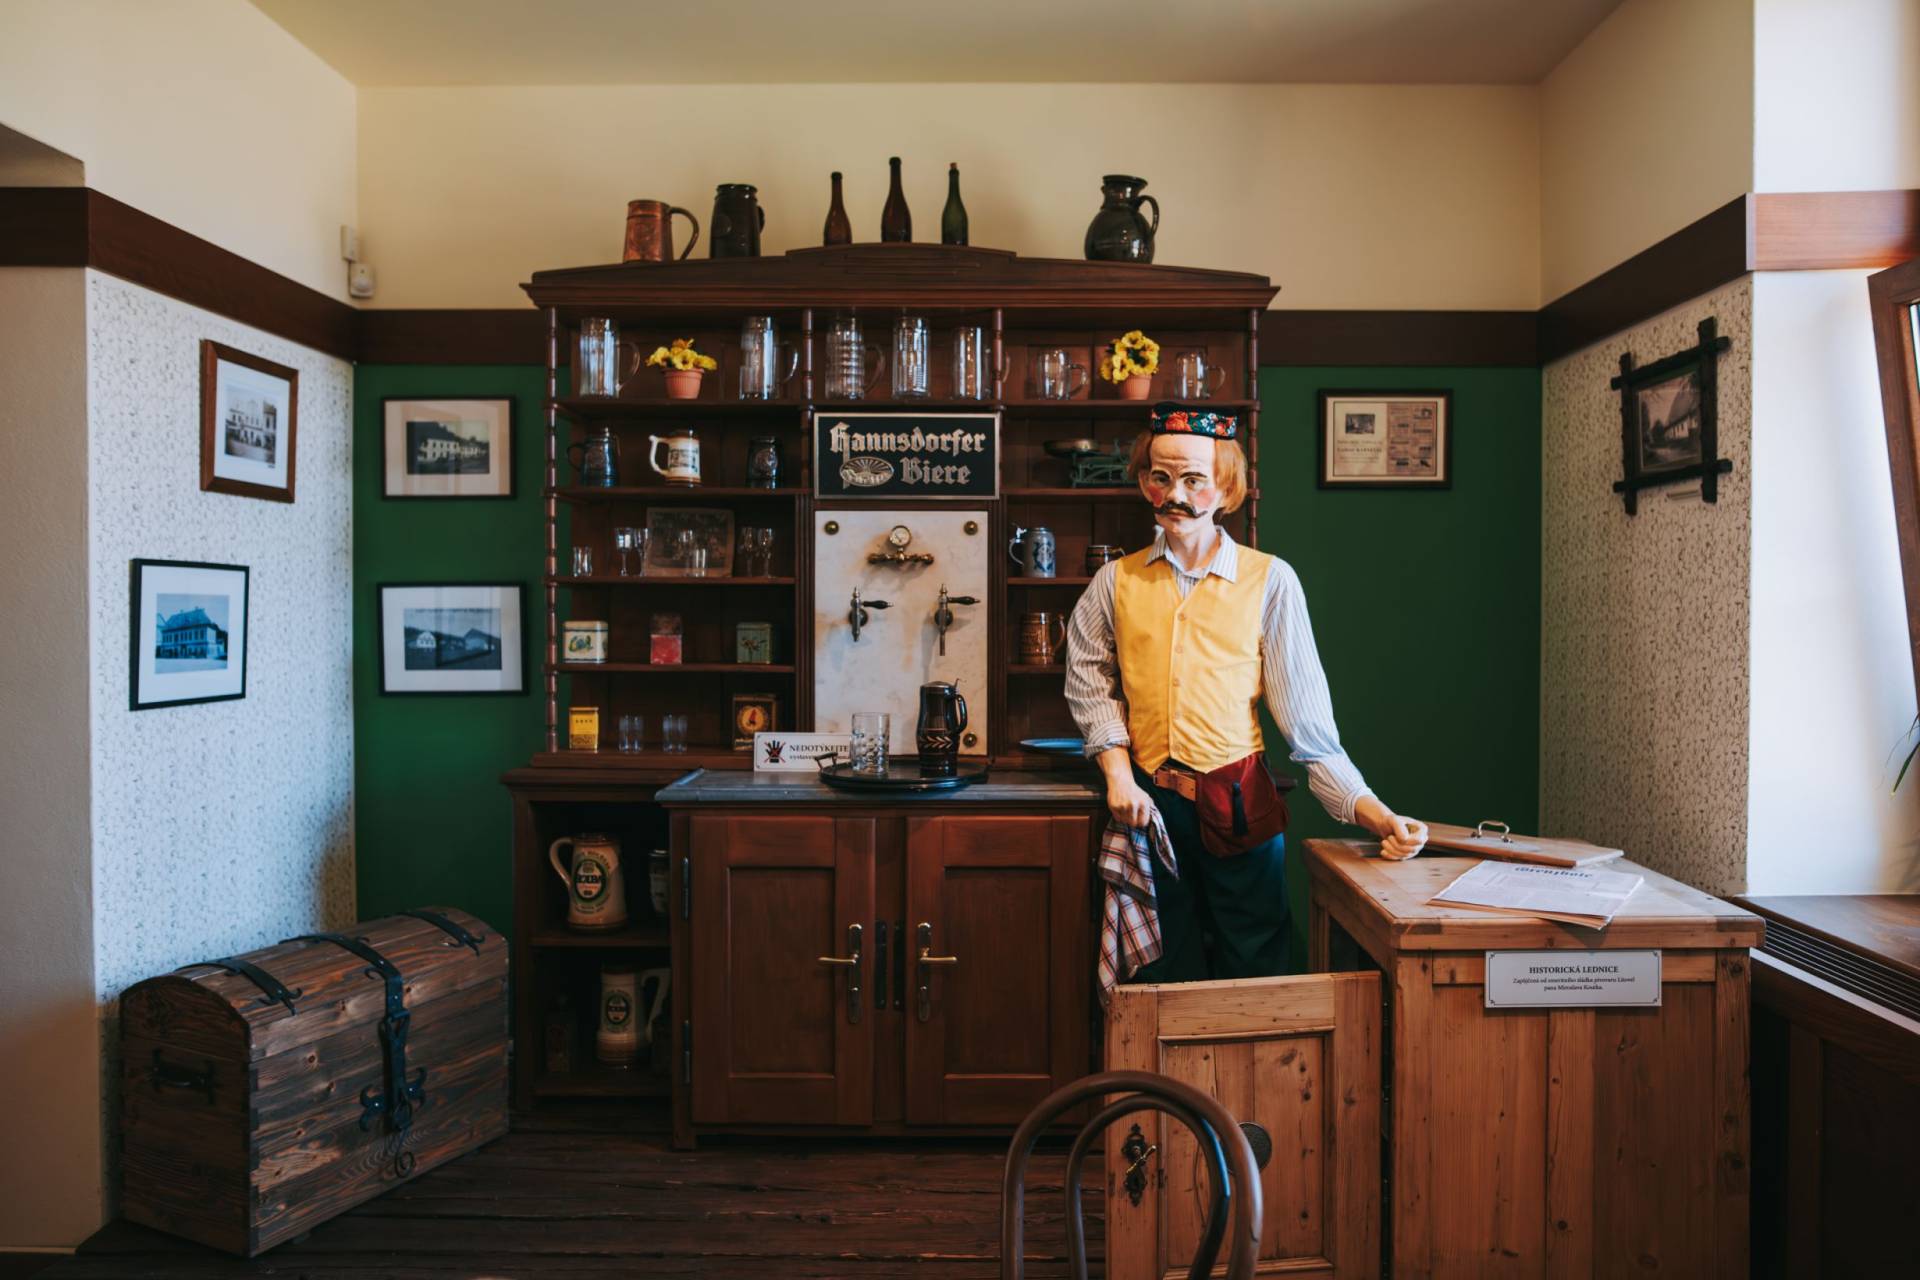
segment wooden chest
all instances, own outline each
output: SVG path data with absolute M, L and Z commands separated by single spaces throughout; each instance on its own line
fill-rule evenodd
M 238 1254 L 255 1255 L 414 1176 L 507 1132 L 507 943 L 471 915 L 445 908 L 360 923 L 342 934 L 314 935 L 143 981 L 122 996 L 123 1212 L 128 1219 Z

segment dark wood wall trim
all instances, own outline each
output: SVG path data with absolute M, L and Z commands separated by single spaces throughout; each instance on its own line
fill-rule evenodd
M 96 191 L 85 188 L 0 188 L 0 266 L 86 266 L 343 359 L 353 359 L 358 349 L 358 312 L 352 307 Z
M 1732 201 L 1537 311 L 1272 310 L 1265 316 L 1261 360 L 1267 366 L 1528 366 L 1552 361 L 1753 271 L 1879 268 L 1920 255 L 1920 190 L 1748 194 Z M 357 309 L 87 188 L 0 188 L 0 266 L 88 266 L 336 356 L 368 363 L 544 364 L 544 322 L 536 309 Z

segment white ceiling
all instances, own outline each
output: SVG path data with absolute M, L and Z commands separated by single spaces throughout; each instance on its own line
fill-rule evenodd
M 1537 82 L 1622 0 L 951 0 L 391 0 L 253 0 L 254 4 L 351 81 L 362 86 L 732 83 L 1070 82 L 1492 84 Z

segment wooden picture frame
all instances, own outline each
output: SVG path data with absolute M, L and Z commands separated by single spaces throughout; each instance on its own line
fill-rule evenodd
M 1627 516 L 1636 515 L 1639 490 L 1697 480 L 1704 502 L 1717 503 L 1717 478 L 1732 471 L 1732 461 L 1718 457 L 1717 424 L 1717 356 L 1731 346 L 1730 340 L 1716 334 L 1716 318 L 1709 316 L 1698 322 L 1698 345 L 1637 368 L 1630 351 L 1620 354 L 1620 374 L 1609 381 L 1610 388 L 1620 391 L 1623 477 L 1611 487 L 1622 495 Z
M 1452 397 L 1451 389 L 1322 389 L 1317 392 L 1316 438 L 1317 486 L 1323 489 L 1451 489 Z
M 470 397 L 395 396 L 382 399 L 382 498 L 389 500 L 511 500 L 515 495 L 517 448 L 517 405 L 513 395 Z
M 249 638 L 250 567 L 243 565 L 137 558 L 130 561 L 129 709 L 133 711 L 245 699 Z
M 296 500 L 298 370 L 210 340 L 201 341 L 201 491 L 290 503 Z
M 1916 680 L 1920 680 L 1920 258 L 1873 274 L 1868 281 L 1886 440 L 1888 451 L 1911 659 Z
M 521 582 L 387 582 L 377 585 L 377 648 L 381 696 L 520 696 L 527 693 L 526 594 Z M 415 644 L 418 635 L 431 635 L 432 643 Z M 452 619 L 440 626 L 431 615 Z M 432 660 L 421 657 L 431 649 Z

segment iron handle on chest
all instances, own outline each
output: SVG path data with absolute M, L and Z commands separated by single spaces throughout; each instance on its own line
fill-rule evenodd
M 378 1036 L 383 1050 L 384 1078 L 380 1086 L 368 1085 L 361 1092 L 362 1114 L 359 1127 L 367 1131 L 377 1117 L 385 1116 L 387 1131 L 404 1136 L 411 1127 L 413 1105 L 424 1102 L 425 1068 L 419 1068 L 409 1080 L 406 1053 L 410 1014 L 405 1006 L 404 978 L 398 968 L 367 941 L 335 933 L 303 935 L 289 941 L 328 942 L 367 962 L 366 975 L 384 984 L 385 1016 L 378 1025 Z M 403 1177 L 411 1172 L 414 1161 L 413 1153 L 403 1150 L 395 1157 L 396 1171 Z
M 862 1018 L 862 987 L 861 983 L 863 930 L 861 924 L 855 923 L 847 927 L 849 956 L 817 956 L 818 964 L 845 968 L 847 972 L 846 998 L 847 1002 L 847 1018 L 850 1023 L 859 1023 Z

